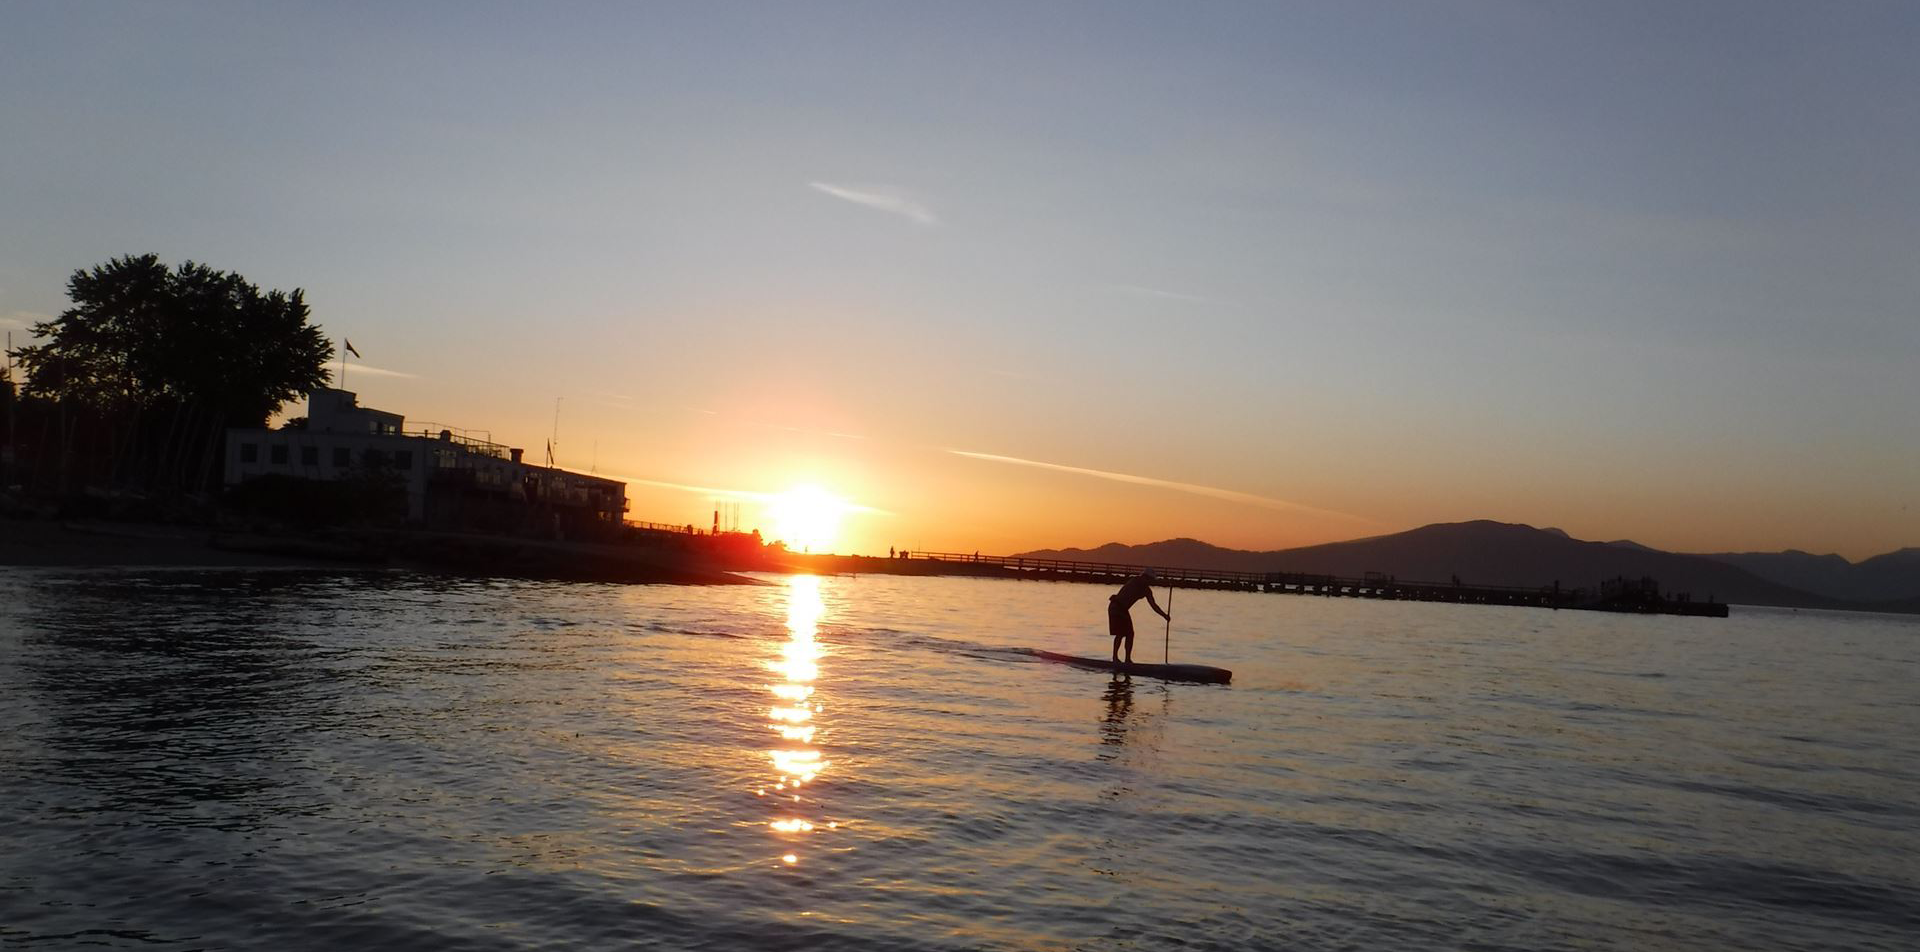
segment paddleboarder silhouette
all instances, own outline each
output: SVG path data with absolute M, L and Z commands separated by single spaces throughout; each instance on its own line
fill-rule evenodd
M 1131 607 L 1142 598 L 1146 599 L 1152 609 L 1162 617 L 1170 621 L 1170 615 L 1159 606 L 1153 597 L 1152 587 L 1156 577 L 1149 567 L 1122 585 L 1120 589 L 1110 597 L 1108 613 L 1110 630 L 1113 638 L 1112 661 L 1120 663 L 1123 641 L 1125 652 L 1125 664 L 1132 665 L 1131 656 L 1134 638 L 1134 630 L 1130 613 Z

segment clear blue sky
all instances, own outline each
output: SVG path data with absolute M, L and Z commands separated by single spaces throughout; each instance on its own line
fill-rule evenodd
M 276 288 L 306 287 L 318 321 L 367 355 L 347 381 L 368 403 L 538 447 L 559 420 L 563 462 L 637 478 L 634 517 L 701 522 L 712 502 L 817 481 L 863 505 L 861 542 L 997 549 L 1190 535 L 1252 548 L 1319 541 L 1481 516 L 1688 550 L 1797 547 L 1863 556 L 1920 540 L 1920 6 L 1905 3 L 605 4 L 601 5 L 74 3 L 0 5 L 0 320 L 12 329 L 63 309 L 66 274 L 123 252 L 201 260 Z

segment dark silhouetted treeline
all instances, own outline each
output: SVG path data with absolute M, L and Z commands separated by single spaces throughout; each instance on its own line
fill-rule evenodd
M 3 387 L 5 484 L 35 497 L 209 495 L 221 485 L 226 428 L 261 426 L 287 402 L 327 382 L 325 366 L 334 351 L 319 328 L 311 323 L 302 290 L 262 292 L 241 276 L 189 261 L 171 269 L 152 254 L 122 257 L 72 274 L 67 287 L 72 306 L 57 317 L 32 327 L 35 342 L 13 349 L 17 375 Z

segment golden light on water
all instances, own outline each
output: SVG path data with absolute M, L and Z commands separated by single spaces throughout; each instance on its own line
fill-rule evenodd
M 769 729 L 780 741 L 768 751 L 769 762 L 776 776 L 772 790 L 783 795 L 791 813 L 798 813 L 803 800 L 796 791 L 812 781 L 830 765 L 812 744 L 818 726 L 812 723 L 823 707 L 814 699 L 821 652 L 816 639 L 818 623 L 825 610 L 818 577 L 799 575 L 788 580 L 787 639 L 779 648 L 779 659 L 768 663 L 768 669 L 782 680 L 767 687 L 776 702 L 768 708 Z M 784 837 L 807 835 L 815 831 L 815 823 L 803 816 L 785 815 L 770 820 L 769 829 Z M 785 865 L 797 864 L 798 853 L 788 852 L 780 858 Z M 764 797 L 768 788 L 760 787 L 755 794 Z

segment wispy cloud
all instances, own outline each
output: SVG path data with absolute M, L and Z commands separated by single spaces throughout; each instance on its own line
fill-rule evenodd
M 904 217 L 923 225 L 936 225 L 939 220 L 930 208 L 908 193 L 897 188 L 882 186 L 852 187 L 816 181 L 808 183 L 811 188 L 831 196 L 857 204 Z
M 799 427 L 755 420 L 749 422 L 755 426 L 806 435 L 815 435 L 850 440 L 859 440 L 864 441 L 866 437 L 856 434 L 833 431 Z
M 52 316 L 28 311 L 17 310 L 0 315 L 0 329 L 15 330 L 24 330 L 34 324 L 52 320 Z
M 1275 510 L 1308 513 L 1335 517 L 1369 525 L 1381 525 L 1373 519 L 1285 500 L 1227 489 L 1183 482 L 985 453 L 948 449 L 949 453 L 968 458 L 1043 469 L 1092 477 L 1130 484 L 1160 488 Z
M 618 475 L 610 477 L 632 484 L 638 484 L 686 492 L 704 496 L 734 500 L 760 502 L 764 503 L 771 500 L 774 494 L 748 490 L 738 490 L 703 486 L 625 475 Z
M 635 397 L 611 392 L 601 391 L 590 395 L 588 402 L 598 406 L 624 411 L 634 411 L 643 409 Z
M 1199 295 L 1189 294 L 1130 284 L 1114 284 L 1104 286 L 1106 290 L 1134 296 L 1189 303 L 1222 304 L 1228 303 L 1217 299 Z
M 839 439 L 865 441 L 867 437 L 855 433 L 798 426 L 761 419 L 750 418 L 707 408 L 688 406 L 687 411 L 709 416 L 724 416 L 732 423 L 760 428 L 807 435 L 823 436 Z
M 419 375 L 411 373 L 385 369 L 358 363 L 352 363 L 347 366 L 347 376 L 363 375 L 379 377 L 414 379 L 419 379 Z M 333 376 L 338 377 L 338 370 L 336 369 L 328 372 Z
M 712 498 L 752 502 L 760 504 L 772 504 L 781 497 L 782 493 L 703 486 L 625 475 L 615 475 L 608 477 L 632 484 L 638 484 L 685 492 Z M 836 501 L 843 512 L 888 516 L 894 515 L 890 511 L 860 504 L 842 499 Z

